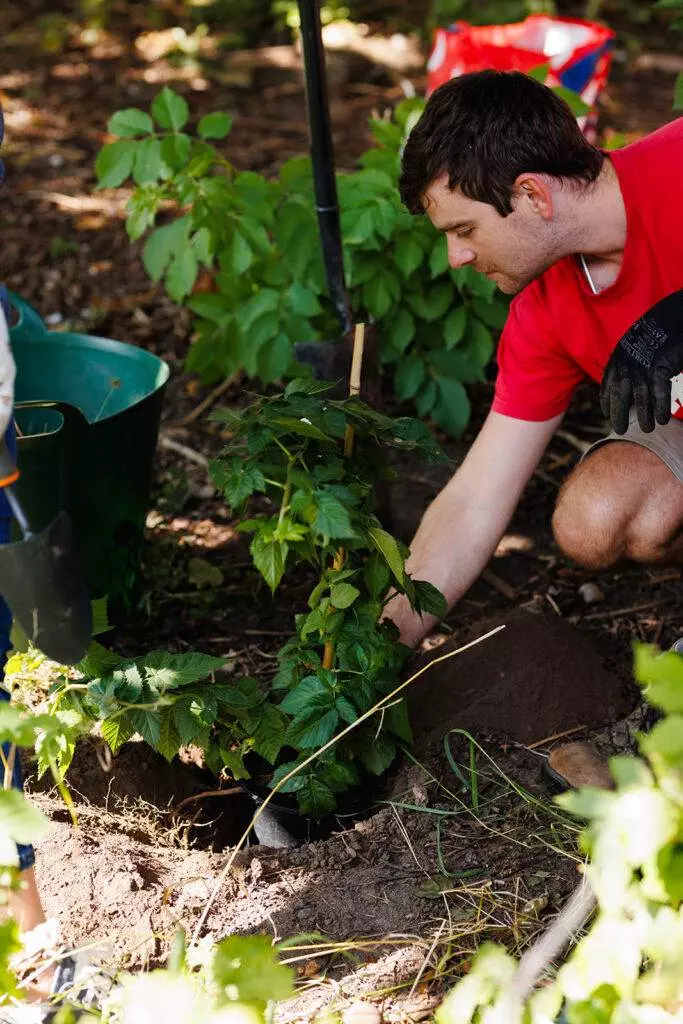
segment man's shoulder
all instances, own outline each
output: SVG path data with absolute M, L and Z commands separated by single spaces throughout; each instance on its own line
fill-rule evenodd
M 632 142 L 620 149 L 615 150 L 609 154 L 617 168 L 635 164 L 646 163 L 651 159 L 656 161 L 661 159 L 661 149 L 667 149 L 667 160 L 678 152 L 683 160 L 683 117 L 678 117 L 655 131 Z

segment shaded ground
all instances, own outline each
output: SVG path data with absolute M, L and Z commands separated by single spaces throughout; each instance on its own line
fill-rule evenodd
M 629 568 L 589 575 L 564 562 L 552 542 L 548 524 L 559 485 L 578 460 L 581 444 L 603 433 L 592 389 L 581 392 L 546 454 L 491 565 L 426 648 L 467 640 L 519 607 L 542 612 L 538 619 L 516 619 L 491 645 L 432 670 L 414 691 L 418 744 L 381 795 L 393 803 L 329 840 L 289 852 L 253 848 L 239 855 L 206 923 L 211 935 L 257 929 L 279 936 L 318 931 L 335 944 L 352 940 L 352 948 L 321 944 L 293 953 L 304 993 L 282 1018 L 308 1018 L 321 1003 L 360 991 L 376 991 L 389 1019 L 420 1018 L 485 933 L 522 945 L 564 898 L 576 879 L 571 827 L 515 790 L 481 752 L 477 756 L 477 793 L 474 797 L 467 744 L 453 735 L 450 742 L 459 777 L 444 751 L 443 736 L 450 728 L 467 725 L 509 778 L 540 793 L 538 771 L 550 735 L 617 718 L 631 708 L 630 645 L 634 639 L 669 644 L 683 632 L 683 588 L 679 571 Z M 177 426 L 207 393 L 181 372 L 189 337 L 189 319 L 152 287 L 122 225 L 126 193 L 94 194 L 93 160 L 112 110 L 133 104 L 145 107 L 165 80 L 186 92 L 194 117 L 216 108 L 236 114 L 230 157 L 241 166 L 267 172 L 306 147 L 303 89 L 293 49 L 245 58 L 214 57 L 206 67 L 146 61 L 131 40 L 135 24 L 115 20 L 109 32 L 94 37 L 70 30 L 59 53 L 42 52 L 35 17 L 43 8 L 4 4 L 0 16 L 0 88 L 7 119 L 8 181 L 1 210 L 4 280 L 56 321 L 146 346 L 170 361 L 173 373 L 164 414 L 163 433 L 203 457 L 221 446 L 217 428 L 201 418 L 190 427 Z M 212 786 L 192 765 L 166 765 L 142 744 L 128 744 L 105 776 L 91 746 L 80 750 L 70 779 L 79 803 L 81 830 L 73 832 L 59 799 L 40 791 L 34 796 L 56 825 L 39 849 L 38 878 L 48 912 L 59 915 L 68 941 L 109 940 L 116 955 L 137 964 L 160 958 L 179 918 L 192 929 L 226 861 L 225 850 L 246 810 L 237 797 L 189 799 Z M 308 592 L 309 580 L 288 582 L 273 602 L 251 568 L 246 546 L 196 461 L 160 449 L 139 610 L 109 641 L 124 653 L 194 647 L 233 658 L 236 672 L 267 673 Z M 604 104 L 605 131 L 646 132 L 669 120 L 677 58 L 649 55 L 647 39 L 639 51 L 622 49 Z M 370 144 L 365 118 L 375 107 L 380 113 L 403 95 L 393 73 L 368 67 L 367 60 L 334 58 L 335 136 L 339 165 L 347 167 Z M 489 404 L 491 386 L 474 393 L 475 418 L 464 441 L 446 443 L 454 465 L 434 472 L 404 461 L 393 498 L 399 532 L 409 540 L 423 510 L 462 457 Z M 189 560 L 205 558 L 225 576 L 219 591 L 200 591 L 190 580 Z M 605 749 L 624 749 L 629 739 L 624 726 L 602 736 Z M 578 589 L 588 580 L 597 584 L 605 600 L 587 605 Z

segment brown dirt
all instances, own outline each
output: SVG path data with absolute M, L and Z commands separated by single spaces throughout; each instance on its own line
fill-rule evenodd
M 476 629 L 458 635 L 416 660 L 419 668 L 434 656 L 446 654 L 503 623 L 506 629 L 473 648 L 434 667 L 413 684 L 409 699 L 417 749 L 434 737 L 439 741 L 447 728 L 460 727 L 529 745 L 560 732 L 576 728 L 594 729 L 629 713 L 637 700 L 634 688 L 605 668 L 605 661 L 582 631 L 549 613 L 516 609 L 501 620 L 499 616 L 477 624 Z

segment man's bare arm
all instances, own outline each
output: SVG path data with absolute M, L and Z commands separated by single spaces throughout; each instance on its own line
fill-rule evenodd
M 412 543 L 408 569 L 413 578 L 429 581 L 444 594 L 450 607 L 461 597 L 478 577 L 495 550 L 510 520 L 524 489 L 562 417 L 542 422 L 529 422 L 491 412 L 461 467 L 428 508 Z M 404 643 L 414 646 L 437 620 L 430 616 L 421 618 L 412 611 L 406 598 L 398 594 L 387 606 L 387 615 L 398 625 Z

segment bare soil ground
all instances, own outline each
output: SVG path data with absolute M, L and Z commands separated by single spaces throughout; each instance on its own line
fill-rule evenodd
M 342 821 L 329 838 L 284 852 L 253 846 L 240 853 L 216 897 L 203 934 L 260 931 L 282 938 L 303 932 L 310 937 L 288 952 L 302 982 L 299 998 L 282 1009 L 282 1020 L 309 1019 L 320 1006 L 371 992 L 388 1019 L 421 1019 L 486 934 L 519 950 L 564 900 L 577 878 L 573 824 L 557 817 L 538 773 L 557 732 L 579 737 L 593 730 L 605 751 L 628 748 L 631 735 L 621 721 L 637 702 L 630 681 L 630 646 L 635 639 L 668 645 L 683 632 L 683 588 L 680 571 L 625 566 L 608 573 L 585 574 L 561 558 L 548 525 L 559 485 L 578 460 L 580 444 L 604 431 L 590 387 L 578 395 L 563 429 L 553 440 L 486 575 L 474 587 L 418 657 L 436 655 L 505 621 L 505 631 L 469 653 L 430 669 L 411 692 L 417 742 L 376 797 L 374 813 L 359 822 Z M 178 424 L 208 393 L 182 372 L 190 321 L 150 283 L 122 224 L 127 192 L 95 195 L 92 166 L 112 110 L 131 105 L 145 106 L 166 80 L 186 93 L 194 117 L 216 108 L 236 114 L 230 155 L 240 166 L 268 172 L 307 147 L 304 96 L 297 55 L 291 48 L 245 61 L 225 54 L 200 65 L 145 60 L 134 38 L 149 27 L 124 4 L 106 32 L 91 37 L 72 26 L 56 51 L 42 50 L 45 5 L 8 3 L 0 11 L 0 91 L 7 121 L 7 178 L 0 211 L 4 280 L 60 323 L 142 345 L 166 358 L 173 367 L 162 432 L 204 456 L 221 447 L 215 427 L 202 418 L 188 428 Z M 75 832 L 58 797 L 34 783 L 34 798 L 55 824 L 38 851 L 38 879 L 47 912 L 58 917 L 69 943 L 107 943 L 112 956 L 134 966 L 159 962 L 178 923 L 194 929 L 250 810 L 239 797 L 199 797 L 216 784 L 191 763 L 167 764 L 142 743 L 129 743 L 105 775 L 92 744 L 81 746 L 70 776 L 81 824 Z M 251 568 L 245 544 L 200 467 L 163 447 L 159 453 L 139 609 L 106 640 L 123 653 L 197 648 L 233 658 L 236 672 L 267 672 L 307 594 L 307 578 L 287 583 L 273 602 Z M 661 38 L 623 48 L 603 105 L 603 131 L 642 134 L 669 120 L 677 57 L 661 53 Z M 366 115 L 388 108 L 403 95 L 394 74 L 355 58 L 335 58 L 334 121 L 338 163 L 347 168 L 369 144 Z M 490 385 L 474 392 L 475 417 L 463 441 L 445 442 L 454 463 L 434 471 L 402 461 L 393 500 L 397 529 L 408 541 L 424 509 L 467 449 L 489 403 Z M 189 559 L 200 556 L 224 573 L 219 591 L 199 591 L 189 580 Z M 586 605 L 578 588 L 587 581 L 597 584 L 605 600 Z M 474 778 L 467 738 L 449 731 L 462 727 L 476 737 Z M 224 401 L 241 401 L 237 388 Z

